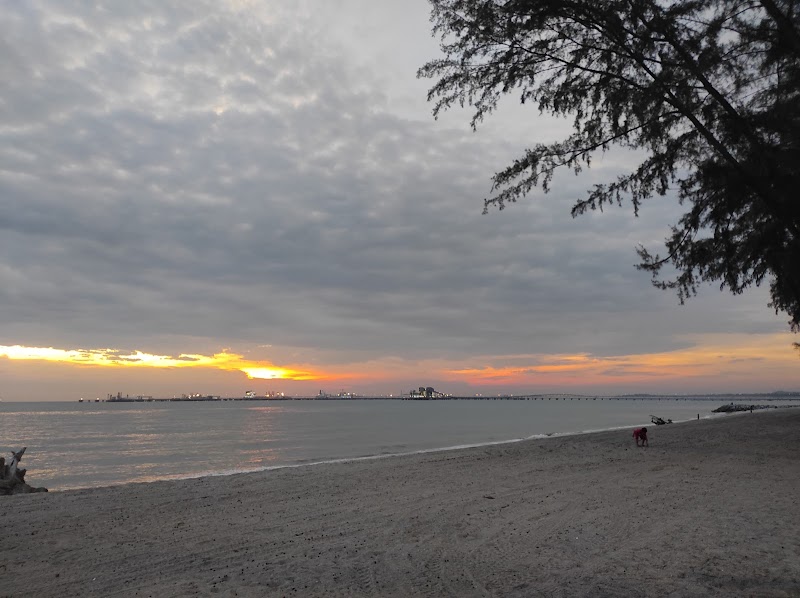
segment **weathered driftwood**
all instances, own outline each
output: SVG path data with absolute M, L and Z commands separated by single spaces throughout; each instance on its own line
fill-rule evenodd
M 26 446 L 19 451 L 15 452 L 11 452 L 12 457 L 10 463 L 7 465 L 4 458 L 0 457 L 0 495 L 20 494 L 36 492 L 47 492 L 47 488 L 36 488 L 31 486 L 25 482 L 26 469 L 19 467 L 19 463 L 26 449 Z

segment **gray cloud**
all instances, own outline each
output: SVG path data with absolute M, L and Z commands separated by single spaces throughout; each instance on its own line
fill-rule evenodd
M 595 180 L 612 177 L 619 167 L 611 156 L 580 178 L 559 177 L 553 193 L 484 217 L 479 214 L 493 173 L 535 139 L 536 119 L 516 107 L 499 114 L 476 133 L 449 117 L 435 124 L 422 97 L 415 101 L 404 91 L 425 89 L 413 76 L 429 41 L 424 1 L 413 3 L 398 31 L 417 39 L 394 39 L 390 30 L 369 29 L 346 17 L 364 2 L 342 2 L 268 10 L 210 2 L 112 4 L 105 9 L 51 2 L 3 4 L 7 22 L 0 39 L 0 74 L 6 82 L 0 103 L 0 322 L 6 342 L 31 345 L 156 347 L 175 338 L 211 339 L 221 344 L 254 343 L 338 351 L 341 360 L 388 355 L 417 358 L 487 354 L 582 351 L 608 354 L 672 348 L 681 333 L 783 330 L 783 318 L 771 316 L 762 291 L 734 300 L 712 292 L 682 309 L 674 297 L 651 288 L 647 276 L 632 269 L 637 242 L 659 243 L 677 213 L 672 201 L 655 199 L 638 221 L 626 209 L 571 220 L 568 207 Z M 398 58 L 388 48 L 407 43 L 410 52 Z M 558 124 L 541 120 L 543 134 L 551 135 Z

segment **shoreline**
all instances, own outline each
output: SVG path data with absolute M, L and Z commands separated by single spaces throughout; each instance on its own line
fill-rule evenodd
M 4 497 L 7 532 L 0 548 L 1 594 L 15 596 L 218 596 L 622 596 L 795 596 L 800 594 L 800 523 L 795 502 L 800 490 L 800 409 L 777 409 L 653 427 L 649 449 L 636 449 L 627 429 L 545 438 L 473 448 L 253 473 Z
M 420 455 L 481 448 L 532 441 L 569 437 L 631 429 L 632 425 L 617 425 L 605 428 L 574 431 L 535 434 L 525 437 L 502 440 L 423 449 L 408 452 L 390 453 L 331 459 L 281 465 L 270 466 L 249 470 L 233 470 L 221 472 L 216 472 L 187 477 L 171 478 L 171 480 L 178 480 L 195 479 L 207 477 L 221 477 L 259 473 L 294 468 L 310 467 L 385 459 L 408 457 Z M 730 412 L 732 413 L 709 414 L 702 416 L 698 420 L 690 419 L 674 421 L 669 425 L 673 425 L 695 421 L 713 419 L 740 414 L 745 412 Z M 127 482 L 119 485 L 126 485 L 132 483 L 152 483 L 150 482 Z M 87 489 L 92 487 L 73 488 L 69 490 Z M 785 406 L 789 408 L 795 408 L 795 406 Z M 654 429 L 656 424 L 650 424 Z
M 254 473 L 4 497 L 7 531 L 0 549 L 3 595 L 68 596 L 216 596 L 489 596 L 729 596 L 733 595 L 792 596 L 800 594 L 800 524 L 795 503 L 800 490 L 800 409 L 780 409 L 654 427 L 648 449 L 636 449 L 627 429 L 554 437 L 474 448 Z
M 155 424 L 155 435 L 148 440 L 150 447 L 137 445 L 133 450 L 143 458 L 139 467 L 132 453 L 117 462 L 104 458 L 122 450 L 125 455 L 127 447 L 110 436 L 98 444 L 89 426 L 93 418 L 81 419 L 82 430 L 77 436 L 94 445 L 90 453 L 84 450 L 72 468 L 62 468 L 77 455 L 64 452 L 64 437 L 55 452 L 48 452 L 49 446 L 31 430 L 47 430 L 56 413 L 38 410 L 30 421 L 23 410 L 15 413 L 13 430 L 29 430 L 6 439 L 9 450 L 30 445 L 29 476 L 34 483 L 55 492 L 167 480 L 193 479 L 210 476 L 222 476 L 369 458 L 378 458 L 474 447 L 548 437 L 555 437 L 649 425 L 650 413 L 656 413 L 675 422 L 694 420 L 698 410 L 704 417 L 717 417 L 699 404 L 675 404 L 662 408 L 652 402 L 643 402 L 630 409 L 608 408 L 590 409 L 588 414 L 564 400 L 562 406 L 555 405 L 539 408 L 531 404 L 500 409 L 501 416 L 492 417 L 486 430 L 472 414 L 487 410 L 496 411 L 492 406 L 456 409 L 456 420 L 466 426 L 470 433 L 459 433 L 458 425 L 452 425 L 449 406 L 418 405 L 410 411 L 426 413 L 432 408 L 436 414 L 434 420 L 450 428 L 444 435 L 430 434 L 437 426 L 427 425 L 427 432 L 417 435 L 413 429 L 401 432 L 412 423 L 401 405 L 404 426 L 388 431 L 388 436 L 359 437 L 360 429 L 350 425 L 357 441 L 351 446 L 346 442 L 340 446 L 325 440 L 317 444 L 313 437 L 301 438 L 295 450 L 285 438 L 263 451 L 262 458 L 252 460 L 244 449 L 247 444 L 236 441 L 236 409 L 225 411 L 227 424 L 215 433 L 221 443 L 200 440 L 203 450 L 198 453 L 193 442 L 184 441 L 192 435 L 184 435 L 176 444 L 167 436 L 157 437 L 165 431 L 160 423 Z M 192 416 L 190 427 L 203 439 L 201 421 L 216 410 L 206 410 Z M 134 410 L 128 411 L 119 428 L 130 434 Z M 112 416 L 102 409 L 92 411 L 92 417 L 98 419 Z M 309 416 L 321 422 L 319 410 L 311 409 Z M 358 417 L 370 418 L 371 408 L 358 413 Z M 162 420 L 157 409 L 149 417 L 154 421 Z M 510 420 L 507 414 L 521 411 L 522 415 Z M 216 451 L 225 444 L 227 457 Z M 283 421 L 278 428 L 289 430 Z M 77 404 L 70 412 L 80 411 Z M 117 426 L 115 418 L 108 426 Z
M 533 434 L 525 437 L 414 450 L 405 452 L 372 454 L 352 457 L 346 457 L 323 460 L 313 460 L 247 469 L 232 469 L 216 471 L 209 471 L 196 474 L 178 474 L 153 480 L 137 480 L 111 484 L 80 486 L 48 490 L 52 493 L 68 492 L 82 490 L 117 487 L 135 484 L 147 484 L 161 481 L 165 482 L 255 474 L 286 469 L 313 467 L 354 462 L 407 457 L 418 455 L 473 449 L 538 440 L 567 437 L 631 429 L 635 425 L 617 425 L 597 429 Z M 699 421 L 726 417 L 744 413 L 745 412 L 731 412 L 729 413 L 709 413 L 700 417 Z M 669 425 L 676 425 L 697 420 L 691 418 L 674 421 Z M 800 405 L 782 405 L 774 408 L 800 408 Z M 760 409 L 755 412 L 766 412 L 772 409 Z M 654 428 L 655 424 L 645 424 Z

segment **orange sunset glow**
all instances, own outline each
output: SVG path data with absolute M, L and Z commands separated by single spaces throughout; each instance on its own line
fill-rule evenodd
M 777 384 L 786 379 L 797 381 L 798 353 L 790 348 L 793 337 L 787 333 L 770 335 L 708 335 L 694 339 L 691 347 L 668 352 L 602 357 L 584 353 L 572 354 L 515 356 L 510 358 L 519 365 L 509 366 L 490 365 L 450 370 L 446 372 L 455 379 L 469 380 L 471 384 L 483 386 L 510 385 L 519 386 L 543 384 L 579 384 L 583 386 L 601 386 L 617 382 L 648 384 L 658 380 L 681 378 L 687 380 L 711 376 L 733 379 L 752 375 L 757 370 L 760 377 L 769 377 L 771 373 Z M 487 358 L 487 361 L 499 361 L 499 358 Z
M 154 355 L 140 351 L 126 352 L 114 349 L 64 349 L 16 346 L 0 346 L 0 357 L 6 357 L 12 360 L 27 360 L 51 362 L 79 365 L 124 368 L 134 367 L 143 368 L 205 368 L 226 371 L 241 371 L 251 379 L 311 381 L 327 376 L 312 372 L 289 368 L 278 367 L 265 361 L 249 360 L 238 354 L 225 351 L 210 356 L 195 354 L 181 354 L 177 356 Z
M 683 347 L 671 351 L 607 356 L 588 353 L 487 355 L 456 359 L 447 357 L 422 359 L 382 358 L 311 367 L 300 364 L 278 364 L 266 359 L 251 359 L 228 349 L 208 355 L 187 352 L 172 355 L 154 354 L 139 350 L 99 349 L 63 349 L 50 347 L 0 346 L 0 357 L 13 361 L 82 368 L 91 366 L 110 370 L 158 370 L 169 376 L 169 372 L 195 370 L 198 375 L 204 372 L 201 384 L 213 384 L 213 372 L 240 372 L 249 379 L 309 383 L 293 387 L 295 392 L 314 394 L 333 383 L 340 385 L 336 390 L 359 388 L 359 392 L 380 394 L 431 384 L 445 392 L 470 394 L 470 389 L 534 393 L 543 388 L 561 388 L 597 394 L 626 390 L 649 391 L 657 387 L 671 392 L 721 388 L 731 391 L 741 388 L 779 389 L 796 387 L 800 383 L 799 354 L 791 345 L 796 337 L 788 333 L 757 335 L 731 334 L 701 335 L 683 338 Z

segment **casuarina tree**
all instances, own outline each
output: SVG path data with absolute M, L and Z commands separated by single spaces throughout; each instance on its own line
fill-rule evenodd
M 573 134 L 557 143 L 534 145 L 493 178 L 492 194 L 486 199 L 484 211 L 519 200 L 537 186 L 546 191 L 559 167 L 579 171 L 598 153 L 615 146 L 637 149 L 642 159 L 630 172 L 592 188 L 572 206 L 572 215 L 630 201 L 636 214 L 649 197 L 672 194 L 686 211 L 672 226 L 662 251 L 656 253 L 639 246 L 640 269 L 650 272 L 657 287 L 676 290 L 681 301 L 696 293 L 701 282 L 712 281 L 737 294 L 753 284 L 769 283 L 773 309 L 789 314 L 791 330 L 800 331 L 800 19 L 795 0 L 431 0 L 433 31 L 440 38 L 443 57 L 426 63 L 417 74 L 436 80 L 428 95 L 436 115 L 454 105 L 473 107 L 473 127 L 496 108 L 502 95 L 513 94 L 543 112 L 573 118 Z

